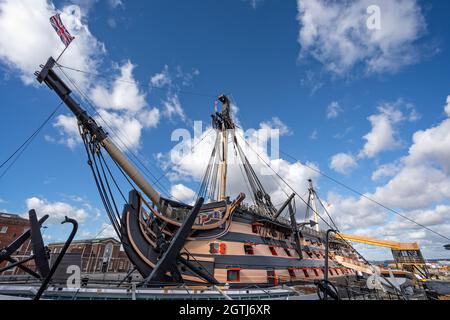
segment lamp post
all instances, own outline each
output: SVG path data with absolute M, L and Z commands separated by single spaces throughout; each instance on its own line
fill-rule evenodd
M 326 238 L 325 257 L 325 264 L 324 281 L 326 285 L 328 282 L 329 263 L 329 237 L 331 233 L 337 233 L 337 231 L 333 229 L 329 229 L 326 234 Z M 324 295 L 324 300 L 327 300 L 327 293 L 325 290 Z

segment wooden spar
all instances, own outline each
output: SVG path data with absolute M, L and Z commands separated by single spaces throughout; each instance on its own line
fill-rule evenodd
M 310 185 L 309 188 L 308 208 L 312 209 L 313 213 L 313 221 L 316 223 L 314 228 L 315 228 L 316 231 L 319 232 L 319 225 L 317 208 L 316 201 L 317 197 L 313 186 L 312 179 L 308 180 Z
M 173 210 L 169 203 L 162 201 L 161 195 L 155 190 L 139 172 L 136 167 L 132 164 L 120 150 L 108 137 L 106 133 L 102 128 L 98 126 L 94 119 L 90 117 L 87 113 L 71 96 L 71 91 L 58 75 L 52 70 L 56 62 L 51 56 L 47 63 L 43 68 L 41 72 L 36 73 L 37 79 L 40 83 L 45 82 L 50 89 L 54 90 L 66 105 L 74 114 L 85 130 L 86 130 L 104 147 L 111 157 L 137 185 L 142 191 L 156 206 L 160 212 L 171 216 Z
M 277 220 L 278 218 L 288 205 L 289 205 L 296 195 L 294 192 L 283 205 L 282 205 L 273 218 L 273 220 Z
M 222 156 L 220 164 L 220 172 L 219 197 L 222 201 L 227 199 L 226 192 L 227 177 L 228 161 L 228 129 L 234 129 L 234 125 L 231 118 L 230 113 L 230 100 L 223 94 L 218 100 L 223 103 L 222 110 L 222 123 L 221 127 L 222 143 Z
M 226 192 L 227 176 L 227 172 L 228 144 L 228 134 L 227 130 L 225 126 L 223 126 L 222 133 L 222 157 L 220 165 L 221 170 L 220 177 L 220 200 L 226 200 Z

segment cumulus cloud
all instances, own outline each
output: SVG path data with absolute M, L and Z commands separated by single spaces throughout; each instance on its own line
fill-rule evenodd
M 405 104 L 401 99 L 393 103 L 383 103 L 378 108 L 378 113 L 370 116 L 368 119 L 371 123 L 373 130 L 363 137 L 366 142 L 359 154 L 359 158 L 373 158 L 383 151 L 392 150 L 400 146 L 401 144 L 397 136 L 397 131 L 395 126 L 401 122 L 406 120 L 411 121 L 416 121 L 420 116 L 411 104 Z M 400 109 L 405 108 L 409 113 L 409 115 L 407 115 Z
M 53 126 L 59 130 L 60 137 L 57 141 L 58 143 L 67 145 L 72 151 L 78 144 L 82 142 L 79 132 L 78 124 L 76 118 L 73 116 L 59 115 L 56 120 Z M 48 141 L 52 142 L 54 139 L 49 136 L 46 136 Z
M 392 176 L 386 183 L 376 188 L 374 192 L 364 193 L 367 197 L 371 198 L 436 231 L 448 236 L 450 232 L 450 218 L 448 204 L 450 197 L 450 173 L 448 165 L 450 157 L 450 118 L 426 130 L 415 132 L 413 142 L 407 155 L 394 163 L 385 165 L 374 172 L 373 178 Z M 411 240 L 419 241 L 426 254 L 441 256 L 443 251 L 435 248 L 441 248 L 445 240 L 438 236 L 396 215 L 390 213 L 364 198 L 344 197 L 331 193 L 328 196 L 328 202 L 333 204 L 331 211 L 341 229 L 354 230 L 371 235 L 394 240 L 407 241 Z
M 173 198 L 186 203 L 191 203 L 195 197 L 196 193 L 191 189 L 182 184 L 177 184 L 171 187 L 171 194 Z
M 360 153 L 361 158 L 367 157 L 368 158 L 373 158 L 381 152 L 386 150 L 390 150 L 394 149 L 400 145 L 396 137 L 396 132 L 394 125 L 400 121 L 399 115 L 398 111 L 389 112 L 393 110 L 379 109 L 380 113 L 369 117 L 368 120 L 371 122 L 372 128 L 371 132 L 364 136 L 366 142 Z
M 394 176 L 394 175 L 400 171 L 400 165 L 397 163 L 393 163 L 391 164 L 387 164 L 379 166 L 377 170 L 372 174 L 372 179 L 373 181 L 377 181 L 381 179 Z
M 90 32 L 86 15 L 91 7 L 95 2 L 82 0 L 62 8 L 61 17 L 68 30 L 75 36 L 75 43 L 69 47 L 59 62 L 64 65 L 81 70 L 90 70 L 90 74 L 77 72 L 67 71 L 70 77 L 84 93 L 88 93 L 89 98 L 100 108 L 100 117 L 96 117 L 97 121 L 106 128 L 119 134 L 127 146 L 133 148 L 139 147 L 143 129 L 154 128 L 158 125 L 160 118 L 160 111 L 156 107 L 148 108 L 146 100 L 146 94 L 140 90 L 138 81 L 134 78 L 133 71 L 135 66 L 131 61 L 127 61 L 116 68 L 120 71 L 111 84 L 99 81 L 96 76 L 98 68 L 103 62 L 106 51 L 105 46 Z M 40 0 L 0 0 L 0 62 L 4 64 L 11 70 L 17 70 L 25 84 L 31 84 L 35 82 L 33 73 L 38 69 L 39 65 L 45 63 L 49 56 L 57 57 L 64 47 L 48 19 L 58 11 L 52 1 Z M 80 141 L 76 120 L 73 116 L 59 115 L 53 125 L 58 130 L 61 137 L 57 138 L 47 135 L 45 140 L 53 142 L 63 143 L 73 149 Z M 117 0 L 108 2 L 113 8 L 123 6 L 122 2 Z
M 266 121 L 261 123 L 261 129 L 268 131 L 273 130 L 278 130 L 280 135 L 282 136 L 291 135 L 293 134 L 292 130 L 282 121 L 277 117 L 273 117 L 270 121 Z
M 143 130 L 146 129 L 156 128 L 160 122 L 161 114 L 159 109 L 155 107 L 149 109 L 146 99 L 146 94 L 140 90 L 139 84 L 132 74 L 135 67 L 130 61 L 126 61 L 122 66 L 118 67 L 119 73 L 110 86 L 106 84 L 98 84 L 91 89 L 90 96 L 94 104 L 99 107 L 98 114 L 93 118 L 114 138 L 119 139 L 122 144 L 131 149 L 139 149 Z M 54 126 L 58 128 L 63 138 L 57 141 L 65 144 L 71 148 L 76 147 L 80 141 L 77 122 L 74 116 L 63 116 L 58 117 Z
M 13 71 L 18 71 L 20 76 L 24 83 L 31 84 L 35 82 L 34 72 L 39 69 L 39 65 L 45 63 L 50 56 L 57 57 L 64 47 L 48 19 L 58 11 L 52 3 L 45 0 L 1 0 L 0 5 L 0 51 L 0 61 Z M 68 5 L 61 11 L 61 18 L 76 40 L 77 44 L 70 46 L 60 61 L 63 66 L 66 62 L 72 67 L 84 70 L 95 70 L 100 63 L 105 51 L 104 45 L 93 36 L 88 28 L 85 15 L 78 5 Z M 78 74 L 74 76 L 80 86 L 87 87 L 91 78 L 83 74 Z
M 362 0 L 340 1 L 318 0 L 298 0 L 298 17 L 300 28 L 298 40 L 301 46 L 301 58 L 311 56 L 322 64 L 329 71 L 335 74 L 343 75 L 355 67 L 360 67 L 367 73 L 391 73 L 416 62 L 420 59 L 420 50 L 417 43 L 426 30 L 426 24 L 420 6 L 416 0 Z M 381 18 L 381 29 L 369 29 L 366 24 L 370 16 L 367 10 L 370 5 L 375 5 L 380 8 Z
M 75 207 L 67 203 L 61 202 L 51 202 L 45 199 L 36 197 L 33 197 L 26 200 L 27 211 L 28 210 L 34 209 L 40 218 L 45 215 L 49 214 L 49 219 L 46 224 L 59 224 L 64 220 L 66 216 L 74 219 L 80 222 L 85 221 L 89 215 L 85 209 Z
M 134 113 L 139 111 L 147 105 L 145 98 L 145 94 L 140 91 L 138 82 L 133 78 L 133 71 L 135 67 L 129 60 L 125 64 L 120 67 L 120 76 L 115 79 L 111 89 L 103 85 L 97 85 L 92 89 L 91 96 L 95 104 L 104 109 L 121 110 L 129 111 Z
M 267 191 L 271 196 L 273 204 L 278 204 L 285 201 L 292 192 L 264 162 L 268 163 L 277 173 L 283 179 L 301 195 L 306 194 L 308 187 L 308 179 L 318 179 L 318 174 L 299 162 L 293 163 L 278 157 L 269 146 L 269 141 L 271 137 L 270 129 L 279 132 L 280 123 L 272 122 L 274 126 L 270 127 L 271 120 L 260 124 L 260 128 L 245 130 L 241 128 L 236 129 L 236 136 L 239 143 L 252 166 Z M 169 176 L 174 184 L 185 181 L 198 183 L 202 181 L 212 151 L 216 140 L 216 132 L 212 131 L 210 127 L 199 129 L 200 135 L 185 138 L 174 147 L 168 155 L 159 158 L 164 167 L 171 167 Z M 244 192 L 247 196 L 245 202 L 252 203 L 253 195 L 244 178 L 240 160 L 230 144 L 228 166 L 227 194 L 232 198 L 237 197 L 239 193 Z M 308 166 L 318 169 L 317 165 L 308 162 Z M 178 142 L 178 136 L 173 140 Z M 301 200 L 297 204 L 301 206 Z
M 357 163 L 355 158 L 353 155 L 345 153 L 340 153 L 333 156 L 330 163 L 330 168 L 334 170 L 339 173 L 346 175 L 353 169 L 357 167 Z

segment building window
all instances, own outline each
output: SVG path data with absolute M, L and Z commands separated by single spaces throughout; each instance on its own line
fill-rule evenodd
M 244 250 L 246 255 L 254 255 L 254 249 L 252 245 L 244 245 Z
M 292 255 L 289 249 L 288 248 L 284 248 L 285 253 L 286 251 L 287 256 L 292 257 Z
M 269 246 L 269 250 L 270 250 L 272 255 L 275 256 L 277 256 L 278 255 L 276 251 L 275 247 L 271 246 Z
M 256 224 L 252 224 L 252 232 L 256 234 L 258 233 L 258 225 Z
M 2 226 L 0 229 L 0 233 L 2 234 L 6 234 L 8 229 L 8 226 Z
M 239 282 L 240 280 L 240 269 L 230 269 L 228 270 L 227 271 L 227 281 L 232 282 Z
M 303 269 L 303 270 L 305 277 L 307 277 L 308 279 L 309 275 L 309 274 L 307 269 Z
M 329 271 L 330 275 L 334 275 L 332 269 L 329 269 Z
M 318 278 L 319 274 L 319 273 L 317 269 L 314 269 L 315 276 L 317 276 Z
M 289 268 L 288 271 L 291 278 L 296 278 L 295 270 L 293 268 Z
M 306 251 L 306 254 L 310 257 L 308 258 L 313 258 L 313 255 L 310 251 Z

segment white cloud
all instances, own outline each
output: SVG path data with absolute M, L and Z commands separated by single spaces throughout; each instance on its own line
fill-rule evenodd
M 171 187 L 171 193 L 172 197 L 178 201 L 181 201 L 187 203 L 191 203 L 193 200 L 196 194 L 193 190 L 189 188 L 182 184 L 177 184 Z
M 334 170 L 339 173 L 346 175 L 347 174 L 353 169 L 357 167 L 357 163 L 354 156 L 350 154 L 344 153 L 340 153 L 333 156 L 330 163 L 330 168 Z
M 52 125 L 58 129 L 61 137 L 57 142 L 63 144 L 67 145 L 70 149 L 74 149 L 78 144 L 82 142 L 79 132 L 77 120 L 75 116 L 60 115 L 56 118 L 56 122 Z M 52 137 L 46 136 L 47 141 L 52 142 L 55 140 Z
M 261 129 L 266 130 L 271 130 L 276 129 L 274 130 L 279 130 L 279 134 L 282 136 L 288 136 L 293 134 L 292 130 L 281 120 L 277 117 L 273 117 L 270 121 L 266 121 L 261 123 Z
M 183 122 L 186 118 L 186 116 L 180 102 L 179 98 L 177 94 L 169 94 L 165 101 L 163 101 L 163 113 L 167 118 L 172 119 L 175 117 L 179 117 Z
M 158 73 L 151 77 L 150 82 L 151 86 L 158 87 L 156 88 L 161 88 L 166 86 L 170 86 L 172 84 L 172 80 L 169 72 L 169 68 L 166 64 L 163 69 L 160 73 Z
M 104 110 L 100 110 L 99 113 L 101 115 L 101 119 L 97 117 L 98 123 L 104 122 L 108 123 L 110 128 L 105 128 L 106 131 L 113 130 L 114 134 L 110 133 L 113 138 L 119 136 L 121 141 L 128 147 L 132 149 L 139 149 L 143 126 L 141 122 L 134 117 L 126 114 L 119 114 L 112 112 L 108 112 Z
M 114 229 L 112 225 L 108 223 L 103 223 L 100 228 L 100 231 L 96 233 L 97 237 L 98 238 L 117 238 L 117 234 Z
M 450 118 L 450 96 L 448 96 L 447 99 L 447 103 L 445 107 L 445 111 L 448 117 L 449 116 Z
M 95 75 L 100 64 L 106 52 L 105 46 L 94 37 L 89 30 L 86 14 L 95 2 L 82 0 L 75 5 L 68 5 L 63 8 L 61 17 L 68 30 L 75 36 L 75 42 L 67 50 L 59 62 L 64 65 L 81 70 L 90 70 L 91 74 L 70 72 L 70 76 L 84 92 L 89 92 L 90 97 L 101 109 L 102 118 L 110 121 L 109 125 L 116 131 L 120 131 L 123 140 L 128 140 L 127 145 L 133 148 L 139 147 L 143 128 L 154 128 L 158 125 L 160 117 L 159 110 L 155 108 L 147 109 L 146 94 L 139 89 L 139 84 L 133 76 L 134 66 L 129 60 L 119 67 L 120 74 L 116 77 L 111 85 L 100 84 Z M 57 57 L 64 47 L 49 21 L 50 17 L 56 13 L 56 8 L 51 1 L 39 0 L 0 0 L 0 61 L 6 65 L 12 70 L 18 70 L 23 81 L 27 84 L 35 83 L 34 73 L 40 65 L 46 62 L 49 56 Z M 46 135 L 46 140 L 65 144 L 73 149 L 80 141 L 75 117 L 60 115 L 54 124 L 62 137 L 56 138 Z M 110 1 L 113 7 L 121 6 L 121 1 Z M 106 127 L 101 118 L 95 118 L 98 122 Z
M 423 131 L 416 132 L 413 137 L 413 142 L 414 142 L 409 151 L 409 156 L 406 161 L 410 164 L 418 164 L 429 165 L 433 164 L 438 165 L 445 170 L 446 174 L 450 174 L 450 129 L 450 119 L 443 120 L 443 122 L 436 126 Z
M 160 111 L 157 107 L 152 109 L 143 111 L 139 114 L 140 120 L 144 127 L 149 128 L 156 128 L 159 123 L 161 116 Z
M 52 3 L 45 0 L 1 0 L 0 5 L 0 60 L 12 70 L 17 70 L 22 80 L 27 84 L 35 83 L 34 72 L 39 69 L 39 65 L 44 64 L 50 56 L 56 57 L 65 48 L 49 22 L 49 18 L 56 13 L 56 8 Z M 72 67 L 84 70 L 92 70 L 94 73 L 105 51 L 104 45 L 91 34 L 86 22 L 86 18 L 78 5 L 65 6 L 62 12 L 61 17 L 68 30 L 76 37 L 76 44 L 71 45 L 59 62 L 63 65 L 67 63 Z M 89 84 L 90 78 L 83 74 L 77 74 L 74 78 L 84 88 Z
M 392 177 L 399 172 L 401 168 L 399 164 L 398 163 L 394 163 L 392 164 L 388 164 L 379 166 L 377 170 L 372 174 L 372 179 L 373 181 L 377 181 L 384 178 L 391 177 Z
M 27 210 L 35 209 L 39 217 L 49 214 L 49 219 L 46 224 L 59 224 L 64 220 L 66 216 L 74 219 L 80 222 L 85 221 L 89 215 L 85 209 L 75 207 L 67 203 L 61 202 L 51 202 L 45 199 L 36 197 L 33 197 L 26 200 Z
M 412 144 L 407 155 L 395 162 L 381 167 L 374 172 L 373 178 L 379 178 L 385 176 L 393 176 L 387 183 L 376 188 L 374 192 L 365 195 L 438 232 L 447 236 L 450 232 L 450 218 L 448 202 L 450 198 L 450 173 L 448 165 L 450 157 L 450 119 L 448 118 L 428 130 L 415 132 Z M 396 215 L 390 213 L 364 198 L 343 197 L 330 192 L 327 201 L 333 205 L 330 211 L 341 229 L 355 230 L 367 235 L 376 237 L 402 241 L 419 241 L 426 255 L 442 256 L 444 240 L 440 237 Z
M 394 125 L 404 120 L 404 115 L 398 108 L 396 104 L 388 104 L 379 105 L 378 109 L 379 113 L 371 116 L 367 119 L 371 122 L 372 128 L 371 132 L 364 136 L 366 143 L 358 156 L 361 158 L 372 158 L 379 154 L 380 152 L 394 149 L 401 145 L 397 138 L 397 133 Z
M 338 102 L 332 102 L 327 108 L 327 118 L 329 119 L 333 119 L 337 118 L 340 114 L 344 112 L 344 110 L 339 106 Z
M 91 91 L 90 95 L 92 100 L 99 108 L 98 112 L 100 116 L 94 116 L 94 118 L 114 139 L 120 137 L 121 142 L 131 149 L 136 149 L 140 147 L 142 133 L 144 129 L 156 128 L 160 121 L 161 115 L 159 109 L 155 107 L 149 108 L 146 101 L 146 94 L 139 89 L 139 84 L 135 79 L 133 75 L 133 70 L 135 67 L 130 61 L 126 61 L 123 65 L 119 67 L 120 73 L 114 80 L 111 86 L 103 85 L 96 85 Z M 63 136 L 63 140 L 58 140 L 73 148 L 81 142 L 76 121 L 73 116 L 59 116 L 55 125 Z
M 299 42 L 301 46 L 301 58 L 310 55 L 324 65 L 326 69 L 336 74 L 345 74 L 354 67 L 362 67 L 368 73 L 396 72 L 403 67 L 417 62 L 421 57 L 416 42 L 425 33 L 426 25 L 420 6 L 416 0 L 361 0 L 343 1 L 309 0 L 298 0 L 298 19 L 300 23 Z M 381 30 L 369 30 L 366 23 L 369 16 L 366 9 L 373 4 L 381 8 Z
M 92 89 L 91 96 L 95 104 L 104 109 L 129 111 L 135 113 L 139 111 L 147 105 L 144 93 L 140 92 L 138 83 L 133 76 L 133 70 L 135 67 L 129 60 L 125 64 L 120 67 L 120 76 L 114 80 L 113 86 L 110 89 L 102 85 L 97 85 Z
M 266 190 L 271 196 L 273 204 L 278 204 L 284 201 L 292 192 L 259 158 L 256 152 L 290 185 L 301 195 L 307 193 L 308 184 L 307 180 L 318 178 L 318 174 L 299 162 L 293 163 L 269 154 L 268 141 L 271 135 L 266 133 L 268 129 L 278 129 L 268 125 L 270 121 L 261 123 L 259 129 L 246 131 L 246 140 L 250 147 L 243 141 L 244 134 L 243 129 L 236 129 L 238 140 L 254 170 L 260 179 Z M 214 146 L 216 135 L 210 131 L 210 126 L 200 135 L 192 139 L 183 140 L 180 144 L 173 148 L 169 155 L 158 157 L 164 167 L 171 167 L 169 176 L 174 183 L 181 181 L 188 181 L 201 182 Z M 240 161 L 230 145 L 228 167 L 227 194 L 232 198 L 237 197 L 239 193 L 244 192 L 247 197 L 245 201 L 252 204 L 252 195 L 244 179 L 240 165 Z M 317 165 L 308 162 L 308 165 L 317 169 Z M 301 207 L 301 200 L 297 204 Z M 185 150 L 184 154 L 178 151 Z

